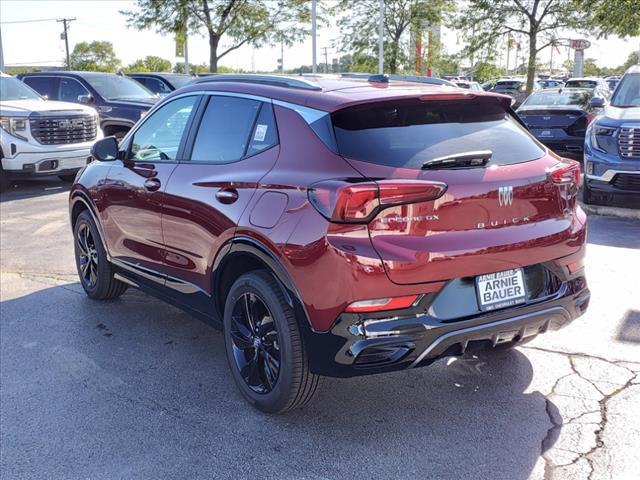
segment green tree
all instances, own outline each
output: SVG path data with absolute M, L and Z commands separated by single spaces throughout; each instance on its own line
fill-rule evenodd
M 595 27 L 597 35 L 601 37 L 606 37 L 610 35 L 615 35 L 622 37 L 636 36 L 640 35 L 640 0 L 572 0 L 574 7 L 587 12 L 589 16 L 588 21 L 589 25 Z
M 115 54 L 112 43 L 107 41 L 94 41 L 90 43 L 86 42 L 80 42 L 75 45 L 70 56 L 70 70 L 96 71 L 111 72 L 115 71 L 120 67 L 121 63 Z
M 528 41 L 527 80 L 527 93 L 532 92 L 536 68 L 536 55 L 552 43 L 558 31 L 562 29 L 581 29 L 587 25 L 589 16 L 582 8 L 578 8 L 572 1 L 562 0 L 469 0 L 456 22 L 456 26 L 464 31 L 469 42 L 468 51 L 473 52 L 495 44 L 507 35 L 524 36 Z
M 495 64 L 488 61 L 481 61 L 474 64 L 472 68 L 467 72 L 474 76 L 475 80 L 481 83 L 491 80 L 499 78 L 505 74 L 505 68 L 499 67 Z
M 171 72 L 172 65 L 170 61 L 157 56 L 150 55 L 145 57 L 144 59 L 139 59 L 134 62 L 127 67 L 126 70 L 132 72 Z
M 603 74 L 600 68 L 598 67 L 594 58 L 587 58 L 584 60 L 583 71 L 584 76 L 599 76 Z
M 305 0 L 136 0 L 137 10 L 121 11 L 128 19 L 128 24 L 138 29 L 147 29 L 154 28 L 161 33 L 171 32 L 176 33 L 185 30 L 189 32 L 205 32 L 208 38 L 210 51 L 209 68 L 210 72 L 216 72 L 221 58 L 246 44 L 258 47 L 282 39 L 287 46 L 307 35 L 310 22 L 310 3 Z M 223 37 L 225 45 L 221 46 Z
M 640 64 L 640 52 L 636 51 L 633 51 L 628 57 L 628 58 L 622 66 L 621 72 L 619 73 L 624 73 L 627 69 L 634 65 Z
M 407 35 L 413 25 L 435 25 L 441 23 L 447 13 L 453 10 L 455 3 L 451 0 L 385 0 L 384 7 L 384 71 L 391 73 L 397 73 L 402 64 L 406 64 L 408 57 L 408 46 L 403 40 Z M 370 71 L 377 71 L 379 4 L 379 0 L 340 0 L 332 12 L 340 14 L 339 24 L 344 40 L 343 49 L 352 53 L 354 59 L 352 68 L 358 65 Z M 365 61 L 355 62 L 356 56 Z

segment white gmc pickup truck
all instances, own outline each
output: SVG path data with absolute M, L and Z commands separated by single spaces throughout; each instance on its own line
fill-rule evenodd
M 7 189 L 11 178 L 42 175 L 56 175 L 65 181 L 72 181 L 77 171 L 89 161 L 91 147 L 96 140 L 103 137 L 98 124 L 97 112 L 90 107 L 78 104 L 54 101 L 48 101 L 18 79 L 0 72 L 0 190 Z

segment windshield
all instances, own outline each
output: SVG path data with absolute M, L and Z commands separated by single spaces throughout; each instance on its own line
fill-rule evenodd
M 534 93 L 527 98 L 523 105 L 530 106 L 542 106 L 565 105 L 571 105 L 586 106 L 593 95 L 592 91 L 588 90 L 580 90 L 576 91 L 562 91 L 561 93 L 555 92 L 542 92 Z
M 2 76 L 0 79 L 0 101 L 10 101 L 32 99 L 44 100 L 42 98 L 38 93 L 16 78 Z
M 127 77 L 111 74 L 89 74 L 84 77 L 90 85 L 104 98 L 108 100 L 155 100 L 157 97 L 150 91 L 138 83 L 138 82 Z
M 167 78 L 172 85 L 173 85 L 175 89 L 178 89 L 190 83 L 194 78 L 195 77 L 189 76 L 168 76 Z
M 523 128 L 493 99 L 476 98 L 475 100 L 434 100 L 424 101 L 408 100 L 376 103 L 346 108 L 333 113 L 332 118 L 338 150 L 342 156 L 376 164 L 404 168 L 421 168 L 424 163 L 435 158 L 475 150 L 491 150 L 493 155 L 490 163 L 500 165 L 524 162 L 541 157 L 545 153 Z
M 611 105 L 617 107 L 631 107 L 640 106 L 640 73 L 626 74 L 620 81 L 612 98 Z

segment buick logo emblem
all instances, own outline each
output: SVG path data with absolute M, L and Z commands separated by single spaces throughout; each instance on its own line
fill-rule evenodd
M 513 186 L 505 186 L 503 187 L 499 187 L 498 192 L 498 201 L 500 206 L 508 206 L 512 205 L 513 201 Z

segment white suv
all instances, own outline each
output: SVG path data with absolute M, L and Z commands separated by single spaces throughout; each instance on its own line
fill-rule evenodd
M 4 189 L 8 186 L 10 178 L 21 176 L 58 175 L 62 180 L 72 181 L 77 171 L 88 162 L 90 155 L 90 148 L 97 139 L 102 138 L 102 133 L 98 126 L 97 112 L 92 108 L 77 104 L 47 100 L 19 80 L 0 72 L 0 189 Z

